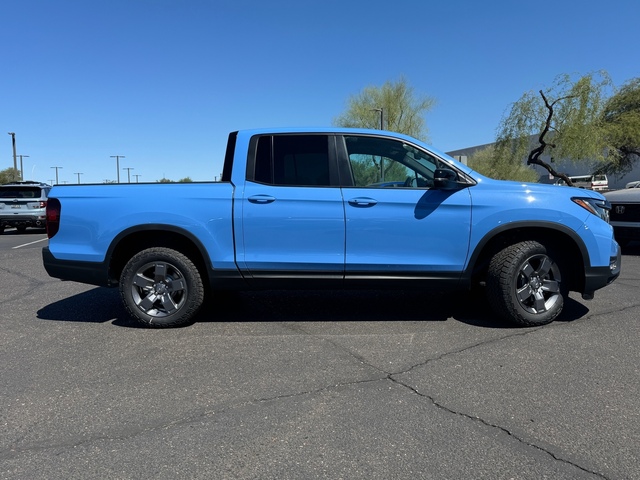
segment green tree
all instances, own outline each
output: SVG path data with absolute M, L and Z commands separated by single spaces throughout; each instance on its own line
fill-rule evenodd
M 512 105 L 507 115 L 503 117 L 498 130 L 496 149 L 499 157 L 510 158 L 514 164 L 527 157 L 527 165 L 539 165 L 546 169 L 553 175 L 562 178 L 571 186 L 571 181 L 564 173 L 556 171 L 552 165 L 541 158 L 545 154 L 550 155 L 552 163 L 556 158 L 577 162 L 586 161 L 592 162 L 605 162 L 608 144 L 606 132 L 603 127 L 602 116 L 608 97 L 614 89 L 607 72 L 602 71 L 584 75 L 575 80 L 568 75 L 559 75 L 551 87 L 538 93 L 528 92 Z M 537 137 L 537 145 L 530 140 L 532 136 Z
M 20 172 L 12 167 L 0 171 L 0 184 L 10 183 L 11 182 L 16 181 L 20 179 Z
M 333 120 L 335 125 L 345 127 L 379 129 L 383 120 L 383 129 L 405 134 L 424 141 L 428 141 L 428 131 L 424 115 L 432 109 L 435 104 L 435 99 L 429 96 L 417 95 L 403 76 L 396 82 L 387 81 L 380 87 L 369 86 L 363 89 L 360 93 L 349 98 L 346 111 Z
M 428 131 L 424 115 L 432 109 L 435 104 L 435 98 L 423 95 L 417 95 L 403 76 L 396 82 L 387 81 L 380 87 L 369 86 L 363 89 L 360 93 L 349 98 L 346 111 L 334 120 L 336 126 L 355 128 L 382 129 L 405 134 L 424 141 L 428 141 Z M 393 177 L 393 172 L 389 170 L 400 167 L 393 162 L 383 163 L 380 158 L 372 156 L 363 156 L 353 165 L 354 175 L 366 184 L 373 183 Z
M 607 157 L 606 162 L 602 170 L 611 173 L 625 173 L 630 171 L 635 163 L 640 157 L 640 78 L 635 78 L 625 83 L 613 96 L 606 101 L 601 117 L 602 126 L 607 145 Z
M 157 183 L 191 183 L 194 181 L 189 177 L 185 177 L 176 181 L 166 178 L 163 177 L 162 179 L 158 180 L 157 179 Z
M 491 178 L 505 180 L 511 180 L 523 182 L 537 182 L 539 178 L 538 173 L 521 161 L 514 162 L 512 155 L 506 155 L 505 151 L 499 152 L 493 144 L 489 146 L 477 151 L 468 158 L 468 165 L 475 170 L 482 174 Z

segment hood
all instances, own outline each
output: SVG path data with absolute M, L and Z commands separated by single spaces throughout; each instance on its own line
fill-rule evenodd
M 605 197 L 600 193 L 592 190 L 575 187 L 563 186 L 552 184 L 532 183 L 512 181 L 498 180 L 493 179 L 477 174 L 477 172 L 473 172 L 473 176 L 480 185 L 494 186 L 503 190 L 507 190 L 521 192 L 527 192 L 544 194 L 546 192 L 551 195 L 555 194 L 564 193 L 567 198 L 574 197 L 585 197 L 603 200 Z
M 607 192 L 603 195 L 611 202 L 615 202 L 634 203 L 640 203 L 640 188 L 632 188 L 628 189 L 618 190 Z

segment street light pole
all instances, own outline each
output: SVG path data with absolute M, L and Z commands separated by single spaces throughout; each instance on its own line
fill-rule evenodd
M 20 170 L 21 180 L 24 181 L 23 162 L 23 156 L 24 158 L 28 158 L 31 156 L 27 155 L 19 155 L 20 157 Z
M 136 181 L 136 183 L 139 183 L 139 177 L 143 175 L 140 174 L 134 174 L 133 176 L 135 177 Z
M 371 110 L 379 112 L 380 116 L 380 130 L 384 130 L 384 111 L 382 107 L 378 108 L 375 108 Z
M 120 176 L 119 169 L 120 171 L 119 163 L 119 159 L 121 158 L 125 158 L 125 156 L 121 155 L 117 155 L 113 156 L 110 156 L 110 158 L 116 158 L 117 164 L 117 183 L 120 183 Z
M 372 111 L 376 111 L 380 113 L 380 130 L 384 130 L 384 116 L 383 109 L 381 106 L 380 108 L 376 108 L 372 109 Z M 385 179 L 384 160 L 381 156 L 380 159 L 380 181 L 384 181 Z
M 134 169 L 133 167 L 124 167 L 123 170 L 127 170 L 128 174 L 128 183 L 132 183 L 130 181 L 130 171 Z
M 17 160 L 16 149 L 15 132 L 8 132 L 8 134 L 12 136 L 13 155 L 14 171 L 14 176 L 16 171 L 17 173 Z
M 58 170 L 64 167 L 58 166 L 53 166 L 50 168 L 55 169 L 56 173 L 56 185 L 59 184 L 58 175 Z
M 78 183 L 79 185 L 80 183 L 80 175 L 84 174 L 82 173 L 84 172 L 74 172 L 76 173 L 73 173 L 77 175 Z

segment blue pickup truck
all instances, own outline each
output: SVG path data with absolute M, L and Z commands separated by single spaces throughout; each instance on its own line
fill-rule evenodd
M 620 271 L 620 250 L 608 221 L 609 204 L 601 194 L 584 189 L 501 181 L 486 178 L 459 162 L 411 137 L 386 131 L 329 128 L 323 129 L 268 129 L 235 131 L 229 135 L 221 183 L 80 185 L 55 186 L 50 192 L 47 208 L 48 245 L 43 250 L 43 263 L 50 277 L 118 288 L 127 311 L 139 322 L 152 327 L 180 326 L 192 322 L 208 294 L 224 289 L 355 288 L 407 288 L 442 291 L 484 289 L 489 306 L 503 318 L 524 326 L 548 324 L 558 316 L 569 291 L 580 292 L 585 300 L 616 279 Z

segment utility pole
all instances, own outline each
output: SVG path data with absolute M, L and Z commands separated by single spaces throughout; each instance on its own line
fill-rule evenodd
M 12 136 L 13 155 L 14 171 L 14 176 L 16 171 L 17 173 L 17 160 L 16 149 L 15 132 L 8 132 L 8 134 Z
M 50 168 L 55 169 L 56 173 L 56 177 L 55 182 L 56 180 L 56 185 L 59 184 L 58 175 L 58 170 L 64 168 L 61 166 L 53 166 Z
M 26 180 L 24 179 L 23 162 L 23 156 L 24 158 L 28 158 L 31 156 L 27 155 L 19 155 L 20 159 L 20 171 L 21 179 L 22 181 Z
M 130 171 L 134 169 L 133 167 L 124 167 L 123 170 L 127 170 L 128 174 L 128 183 L 132 183 L 130 181 Z
M 136 183 L 139 183 L 139 177 L 143 175 L 140 174 L 134 174 L 133 176 L 135 177 L 136 181 Z
M 80 184 L 80 175 L 84 174 L 82 173 L 84 172 L 76 172 L 73 174 L 77 175 L 78 184 Z
M 117 164 L 117 183 L 120 183 L 120 176 L 119 169 L 120 171 L 119 163 L 119 159 L 121 158 L 125 158 L 125 156 L 121 155 L 113 155 L 115 156 L 110 156 L 110 158 L 116 158 Z

